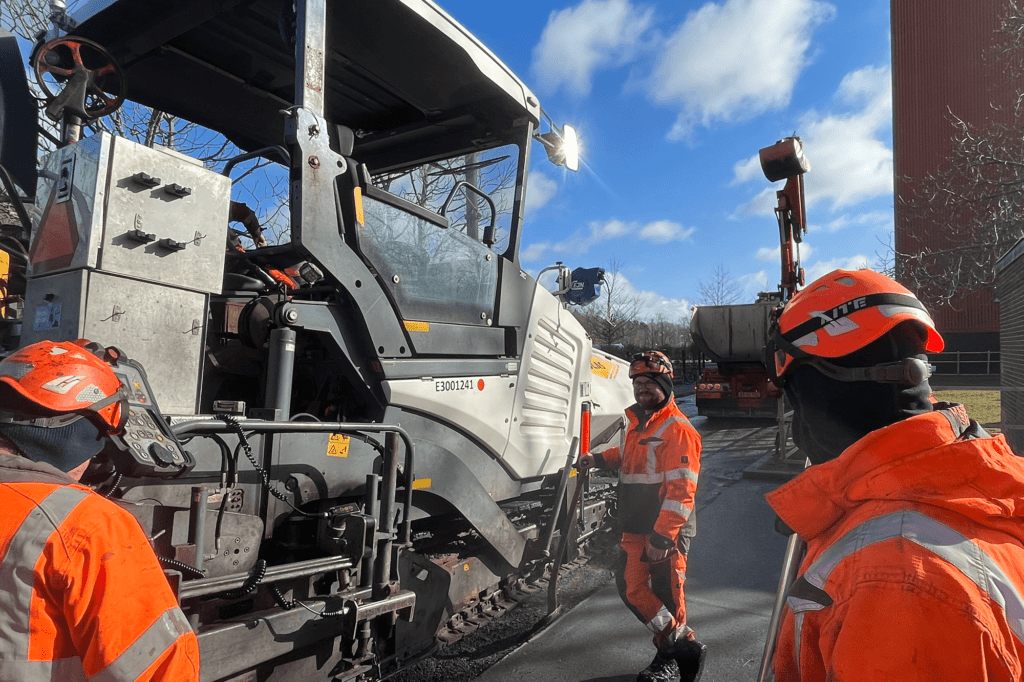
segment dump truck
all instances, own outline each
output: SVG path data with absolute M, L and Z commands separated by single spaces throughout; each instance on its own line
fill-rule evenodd
M 768 337 L 772 313 L 781 301 L 774 291 L 760 295 L 756 303 L 751 304 L 696 307 L 691 319 L 690 330 L 695 343 L 702 354 L 715 366 L 706 365 L 696 384 L 696 403 L 699 415 L 711 417 L 758 417 L 775 418 L 777 414 L 777 401 L 781 391 L 769 381 L 763 362 L 763 350 Z
M 513 605 L 518 590 L 539 579 L 604 528 L 615 503 L 612 487 L 593 483 L 569 515 L 578 452 L 615 441 L 632 398 L 626 363 L 598 350 L 565 306 L 594 298 L 600 275 L 557 266 L 558 291 L 551 293 L 520 265 L 531 152 L 574 171 L 579 161 L 574 130 L 554 123 L 529 88 L 472 34 L 430 0 L 258 0 L 156 4 L 148 0 L 94 0 L 70 17 L 54 2 L 53 29 L 40 37 L 29 62 L 43 96 L 42 110 L 57 127 L 49 152 L 37 159 L 37 107 L 21 68 L 0 68 L 0 174 L 21 219 L 3 233 L 4 308 L 0 338 L 6 352 L 37 341 L 86 338 L 107 347 L 132 411 L 125 431 L 94 463 L 82 480 L 137 516 L 199 640 L 203 681 L 382 680 Z M 119 134 L 119 124 L 144 108 L 211 136 L 197 152 Z M 254 163 L 279 173 L 284 183 L 254 182 L 248 190 L 280 208 L 283 239 L 267 239 L 267 226 L 238 193 Z M 24 63 L 12 35 L 0 36 L 4 65 Z

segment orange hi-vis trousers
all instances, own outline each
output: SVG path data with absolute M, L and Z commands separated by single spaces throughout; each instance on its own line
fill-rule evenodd
M 654 644 L 660 647 L 669 635 L 679 629 L 677 636 L 684 635 L 690 631 L 686 626 L 686 613 L 684 599 L 684 587 L 687 559 L 685 552 L 673 552 L 666 561 L 653 565 L 643 561 L 648 535 L 623 533 L 621 544 L 623 554 L 616 572 L 616 580 L 620 596 L 626 605 L 654 634 Z

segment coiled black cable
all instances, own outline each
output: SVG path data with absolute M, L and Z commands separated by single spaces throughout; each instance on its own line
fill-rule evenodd
M 258 559 L 255 564 L 250 574 L 243 584 L 238 589 L 224 592 L 217 595 L 217 598 L 232 600 L 233 599 L 238 599 L 252 593 L 265 577 L 267 566 L 266 560 Z
M 200 578 L 205 577 L 207 571 L 198 569 L 188 564 L 164 556 L 156 555 L 161 564 L 180 571 L 184 574 L 194 578 Z
M 268 590 L 278 606 L 287 611 L 295 607 L 298 603 L 298 601 L 294 599 L 290 600 L 285 600 L 279 588 L 275 584 L 271 584 L 268 588 Z
M 109 491 L 106 492 L 103 496 L 109 500 L 115 492 L 123 477 L 123 474 L 120 472 L 116 472 L 116 477 Z
M 296 512 L 304 516 L 312 518 L 328 518 L 328 512 L 311 513 L 303 511 L 290 502 L 285 494 L 272 485 L 268 473 L 259 464 L 256 459 L 240 424 L 234 416 L 226 414 L 218 414 L 217 417 L 223 421 L 234 431 L 238 438 L 243 451 L 255 470 L 259 473 L 264 487 L 270 494 L 290 507 Z

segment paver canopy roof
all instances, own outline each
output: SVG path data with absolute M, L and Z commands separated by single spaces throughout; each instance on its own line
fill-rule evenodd
M 537 121 L 541 111 L 534 95 L 486 48 L 430 0 L 327 0 L 327 59 L 325 91 L 327 122 L 346 125 L 357 131 L 354 157 L 376 171 L 506 143 L 514 122 Z M 244 150 L 282 144 L 283 110 L 293 104 L 295 96 L 295 58 L 290 42 L 293 0 L 94 0 L 73 16 L 80 23 L 72 34 L 101 43 L 127 71 L 128 98 L 220 131 Z

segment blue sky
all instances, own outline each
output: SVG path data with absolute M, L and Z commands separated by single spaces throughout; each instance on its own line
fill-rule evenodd
M 889 0 L 663 0 L 652 2 L 617 0 L 482 2 L 477 0 L 439 0 L 439 4 L 490 48 L 531 87 L 553 119 L 579 128 L 586 167 L 574 175 L 548 164 L 539 146 L 534 148 L 521 260 L 533 274 L 560 259 L 570 266 L 608 266 L 617 259 L 627 285 L 644 299 L 649 318 L 688 319 L 691 305 L 698 302 L 698 282 L 709 281 L 720 264 L 745 287 L 740 302 L 752 302 L 760 290 L 775 290 L 779 282 L 778 231 L 773 212 L 776 188 L 766 181 L 756 160 L 757 150 L 796 132 L 813 167 L 806 177 L 808 232 L 801 250 L 808 281 L 837 267 L 875 266 L 892 237 L 893 213 Z

